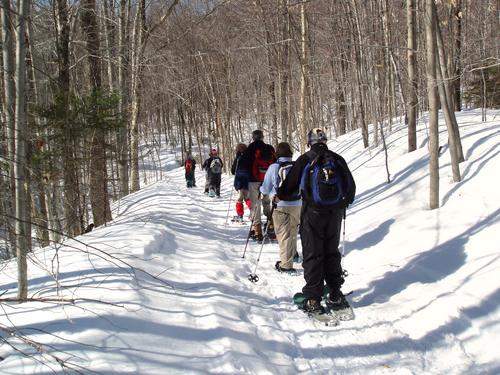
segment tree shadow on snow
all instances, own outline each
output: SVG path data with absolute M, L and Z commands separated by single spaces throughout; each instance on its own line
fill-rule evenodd
M 430 250 L 421 253 L 398 270 L 387 272 L 380 278 L 371 282 L 367 288 L 357 291 L 356 294 L 363 296 L 358 300 L 353 302 L 354 307 L 366 306 L 375 303 L 382 303 L 386 302 L 393 296 L 404 290 L 410 285 L 416 283 L 433 283 L 457 271 L 466 262 L 465 245 L 471 236 L 500 220 L 500 209 L 498 209 L 490 215 L 459 235 Z
M 346 247 L 347 247 L 346 255 L 353 250 L 362 250 L 374 246 L 382 241 L 388 233 L 390 227 L 395 221 L 395 219 L 389 219 L 384 222 L 379 224 L 376 228 L 370 231 L 365 233 L 353 241 L 348 243 Z

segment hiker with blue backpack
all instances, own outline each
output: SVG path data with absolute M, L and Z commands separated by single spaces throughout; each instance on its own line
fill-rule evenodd
M 223 169 L 223 164 L 222 160 L 218 155 L 217 149 L 212 149 L 209 158 L 204 161 L 202 167 L 207 173 L 206 178 L 207 178 L 205 186 L 205 193 L 212 197 L 220 197 L 221 176 Z
M 324 296 L 326 306 L 331 310 L 340 309 L 350 306 L 341 290 L 344 280 L 339 249 L 342 221 L 345 217 L 346 207 L 353 202 L 355 194 L 355 182 L 345 160 L 339 155 L 329 150 L 326 144 L 327 138 L 324 132 L 319 127 L 308 132 L 307 140 L 310 150 L 300 156 L 290 170 L 278 191 L 279 200 L 288 200 L 296 195 L 299 188 L 303 201 L 300 220 L 300 235 L 302 244 L 304 277 L 306 283 L 302 290 L 305 298 L 303 308 L 307 313 L 320 314 L 326 312 L 321 302 Z
M 278 240 L 280 252 L 280 260 L 276 262 L 275 269 L 279 272 L 289 274 L 295 274 L 298 272 L 293 267 L 293 260 L 297 250 L 298 225 L 299 225 L 302 200 L 298 190 L 296 196 L 287 197 L 287 200 L 280 200 L 276 195 L 277 190 L 282 184 L 294 163 L 292 160 L 293 152 L 289 143 L 283 142 L 277 145 L 276 152 L 277 162 L 271 165 L 266 172 L 264 180 L 260 190 L 262 194 L 269 195 L 274 207 L 272 217 L 277 240 Z

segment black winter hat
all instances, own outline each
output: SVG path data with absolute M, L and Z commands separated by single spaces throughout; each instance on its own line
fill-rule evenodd
M 252 137 L 253 141 L 260 140 L 262 141 L 264 139 L 264 135 L 262 131 L 263 130 L 257 129 L 252 132 Z

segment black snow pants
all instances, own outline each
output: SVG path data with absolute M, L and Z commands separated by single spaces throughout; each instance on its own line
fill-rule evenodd
M 209 173 L 209 189 L 213 190 L 215 192 L 216 196 L 220 196 L 221 176 L 221 175 L 219 172 L 218 174 L 214 173 Z
M 344 209 L 316 209 L 304 202 L 301 212 L 300 232 L 303 255 L 303 262 L 304 276 L 306 283 L 302 290 L 306 298 L 321 300 L 325 284 L 333 291 L 339 290 L 344 281 L 341 263 L 341 255 L 338 248 L 339 244 Z

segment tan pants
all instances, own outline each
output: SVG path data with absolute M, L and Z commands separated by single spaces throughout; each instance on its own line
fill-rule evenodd
M 249 191 L 245 189 L 240 189 L 237 193 L 236 201 L 239 202 L 245 202 L 248 198 L 249 200 Z
M 278 207 L 274 209 L 273 216 L 273 220 L 276 236 L 279 244 L 280 252 L 280 267 L 287 269 L 293 268 L 293 258 L 297 250 L 298 225 L 300 221 L 301 206 L 287 206 L 285 207 Z
M 270 200 L 268 195 L 263 195 L 261 200 L 259 200 L 260 189 L 261 183 L 259 182 L 249 182 L 249 198 L 251 202 L 252 207 L 251 211 L 251 215 L 254 219 L 254 224 L 261 224 L 261 205 L 265 216 L 269 217 L 271 211 L 270 204 Z

